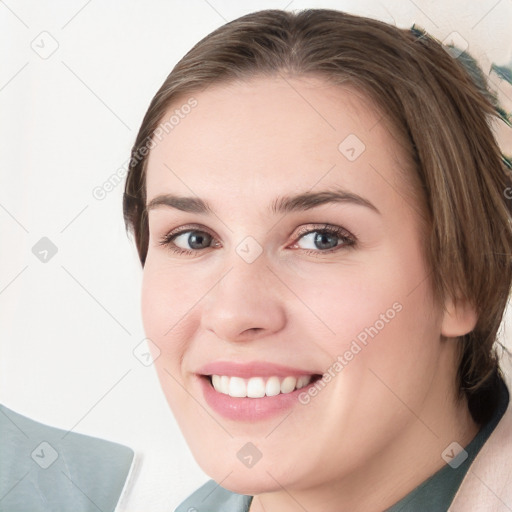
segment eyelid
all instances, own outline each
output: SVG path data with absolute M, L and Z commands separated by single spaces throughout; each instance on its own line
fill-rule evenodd
M 310 225 L 304 226 L 300 228 L 297 234 L 297 238 L 307 233 L 318 231 L 329 231 L 335 233 L 343 233 L 347 238 L 356 239 L 354 235 L 345 228 L 335 225 L 327 223 L 311 223 Z
M 204 232 L 215 238 L 215 236 L 204 226 L 197 224 L 185 224 L 166 233 L 164 238 L 169 238 L 174 235 L 182 234 L 188 231 L 195 231 Z

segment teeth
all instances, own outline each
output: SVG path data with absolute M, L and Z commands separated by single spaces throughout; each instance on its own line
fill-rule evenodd
M 236 377 L 231 377 L 229 381 L 229 395 L 233 397 L 247 397 L 247 385 L 246 381 L 242 378 Z
M 295 388 L 296 387 L 297 379 L 294 377 L 286 377 L 281 384 L 281 393 L 288 393 L 292 392 Z
M 304 387 L 310 383 L 311 379 L 311 377 L 309 376 L 302 376 L 304 377 L 299 377 L 299 379 L 297 381 L 297 386 L 296 384 L 297 389 Z
M 220 387 L 219 389 L 225 394 L 229 394 L 229 377 L 225 376 L 221 376 L 223 377 L 220 377 Z
M 247 397 L 259 398 L 265 396 L 266 390 L 265 382 L 263 378 L 255 377 L 248 380 L 247 386 Z
M 266 384 L 265 391 L 266 396 L 274 396 L 280 394 L 281 390 L 281 387 L 279 378 L 273 376 L 268 379 Z
M 239 397 L 260 398 L 266 396 L 275 396 L 281 393 L 286 394 L 306 386 L 311 382 L 311 376 L 302 376 L 298 378 L 292 376 L 288 376 L 281 380 L 278 376 L 273 376 L 266 379 L 262 377 L 254 377 L 247 379 L 236 377 L 213 375 L 211 377 L 212 385 L 216 391 L 234 397 Z

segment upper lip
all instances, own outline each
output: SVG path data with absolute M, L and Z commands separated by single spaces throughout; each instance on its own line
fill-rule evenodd
M 319 373 L 306 370 L 268 362 L 256 361 L 245 363 L 239 363 L 227 361 L 215 361 L 202 366 L 197 372 L 197 374 L 206 375 L 234 376 L 243 378 L 276 376 L 280 377 L 293 376 L 297 377 L 311 375 L 316 375 Z

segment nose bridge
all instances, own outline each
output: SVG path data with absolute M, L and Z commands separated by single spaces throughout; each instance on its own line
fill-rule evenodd
M 280 297 L 278 281 L 269 267 L 268 262 L 262 247 L 252 237 L 248 237 L 237 246 L 226 260 L 226 271 L 224 275 L 211 291 L 203 306 L 202 315 L 203 327 L 215 332 L 218 337 L 227 340 L 235 340 L 247 337 L 247 332 L 264 334 L 281 329 L 285 320 L 284 304 Z
M 227 275 L 217 284 L 218 292 L 224 295 L 227 300 L 230 296 L 236 300 L 254 300 L 264 291 L 260 289 L 264 283 L 268 285 L 272 288 L 276 286 L 275 279 L 270 277 L 273 275 L 269 268 L 268 251 L 265 250 L 262 244 L 251 235 L 247 235 L 238 238 L 240 241 L 235 245 L 231 246 L 224 256 L 224 262 Z M 256 293 L 248 294 L 252 289 Z

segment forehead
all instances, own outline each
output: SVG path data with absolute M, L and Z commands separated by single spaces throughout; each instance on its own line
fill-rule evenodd
M 356 192 L 366 191 L 367 195 L 380 195 L 387 182 L 396 183 L 399 169 L 407 164 L 400 147 L 389 130 L 379 109 L 369 97 L 354 88 L 330 84 L 317 77 L 256 77 L 248 81 L 213 85 L 204 90 L 174 102 L 162 119 L 163 123 L 174 114 L 177 122 L 161 134 L 149 156 L 147 171 L 147 198 L 166 192 L 209 197 L 209 191 L 222 189 L 228 194 L 250 194 L 256 200 L 272 194 L 286 193 L 336 184 L 347 187 Z M 197 103 L 193 108 L 182 108 L 191 98 Z M 215 204 L 215 196 L 210 201 Z

